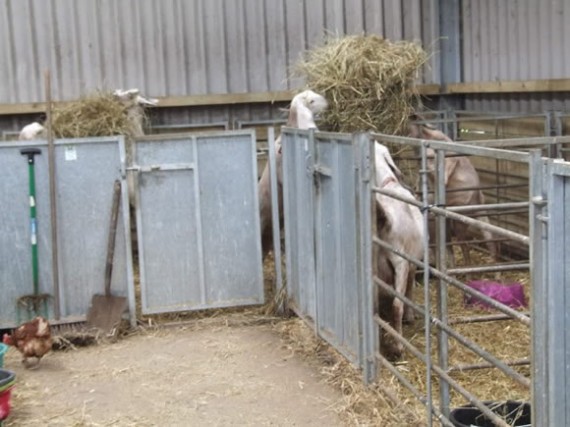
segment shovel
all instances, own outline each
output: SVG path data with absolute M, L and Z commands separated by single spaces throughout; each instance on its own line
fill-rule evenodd
M 114 327 L 121 321 L 123 313 L 127 306 L 127 298 L 120 296 L 111 296 L 111 283 L 113 264 L 115 241 L 119 208 L 119 204 L 121 189 L 121 183 L 117 179 L 114 184 L 112 208 L 108 239 L 107 255 L 104 281 L 105 291 L 105 295 L 94 295 L 90 309 L 87 315 L 87 325 L 91 327 L 96 327 L 107 333 L 111 332 Z

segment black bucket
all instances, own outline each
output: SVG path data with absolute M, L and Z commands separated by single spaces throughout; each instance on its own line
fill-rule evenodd
M 514 427 L 531 427 L 531 408 L 529 403 L 516 401 L 497 402 L 491 401 L 489 402 L 484 402 L 494 413 L 503 418 L 506 422 Z M 456 427 L 496 427 L 496 425 L 483 414 L 479 408 L 468 404 L 467 406 L 459 407 L 451 411 L 450 416 L 451 423 Z

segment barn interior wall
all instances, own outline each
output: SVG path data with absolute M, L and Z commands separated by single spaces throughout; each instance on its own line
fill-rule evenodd
M 57 0 L 0 0 L 0 22 L 2 26 L 0 41 L 0 80 L 12 82 L 0 86 L 0 105 L 41 102 L 44 98 L 43 71 L 49 68 L 52 73 L 53 99 L 70 100 L 94 89 L 138 86 L 147 95 L 158 97 L 293 90 L 302 86 L 301 80 L 289 78 L 291 69 L 304 50 L 322 42 L 325 32 L 336 34 L 378 34 L 393 40 L 419 40 L 432 55 L 418 82 L 428 84 L 442 84 L 442 57 L 446 42 L 440 36 L 449 5 L 458 2 L 460 23 L 457 36 L 461 41 L 458 65 L 462 82 L 566 78 L 570 71 L 570 44 L 564 36 L 570 27 L 570 4 L 563 0 L 541 2 L 477 0 L 310 0 L 239 0 L 228 2 L 221 0 L 166 0 L 162 2 L 131 0 L 116 2 Z M 550 110 L 570 110 L 570 103 L 564 93 L 505 94 L 471 94 L 428 98 L 424 103 L 433 110 L 448 105 L 471 110 L 506 112 L 540 112 Z M 152 114 L 153 124 L 194 124 L 241 120 L 277 119 L 284 104 L 263 104 L 161 108 Z M 12 132 L 43 115 L 0 116 L 0 131 Z M 445 105 L 440 99 L 454 101 Z
M 0 104 L 40 102 L 44 100 L 43 71 L 49 68 L 52 72 L 52 87 L 54 100 L 70 100 L 95 89 L 136 87 L 153 97 L 276 91 L 293 89 L 302 85 L 299 80 L 289 78 L 290 71 L 304 50 L 322 42 L 325 34 L 378 34 L 394 40 L 407 39 L 422 41 L 430 49 L 436 39 L 431 10 L 436 0 L 357 0 L 278 0 L 270 2 L 263 0 L 165 0 L 161 1 L 137 0 L 109 1 L 87 0 L 80 2 L 72 0 L 0 0 L 0 80 L 14 82 L 9 85 L 0 85 Z M 425 82 L 434 82 L 433 67 L 426 67 Z

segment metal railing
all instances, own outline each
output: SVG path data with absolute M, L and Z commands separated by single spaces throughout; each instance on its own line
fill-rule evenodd
M 529 209 L 529 201 L 535 192 L 531 183 L 527 201 L 494 203 L 487 206 L 445 207 L 445 188 L 443 177 L 445 154 L 449 153 L 490 158 L 495 160 L 519 163 L 529 167 L 529 177 L 541 172 L 532 168 L 537 165 L 531 161 L 541 151 L 527 152 L 494 148 L 499 142 L 489 142 L 483 146 L 419 140 L 372 133 L 372 138 L 382 143 L 413 147 L 420 150 L 421 165 L 419 169 L 422 190 L 419 202 L 407 199 L 377 187 L 372 187 L 373 191 L 414 205 L 423 211 L 425 222 L 429 212 L 436 217 L 436 245 L 437 253 L 436 268 L 425 264 L 430 252 L 424 248 L 424 260 L 414 259 L 378 238 L 373 238 L 374 244 L 384 250 L 392 251 L 423 270 L 424 294 L 422 303 L 412 301 L 375 276 L 373 283 L 385 293 L 404 302 L 424 319 L 424 346 L 421 350 L 409 337 L 400 335 L 378 312 L 374 317 L 379 330 L 402 344 L 409 354 L 422 362 L 425 370 L 424 389 L 419 388 L 413 378 L 406 377 L 378 351 L 376 355 L 380 367 L 384 367 L 427 408 L 428 425 L 432 425 L 434 419 L 445 425 L 450 425 L 451 394 L 452 390 L 475 406 L 498 426 L 509 425 L 485 404 L 486 396 L 480 396 L 477 390 L 469 390 L 464 381 L 453 378 L 453 373 L 460 371 L 465 375 L 471 370 L 496 369 L 509 379 L 523 388 L 525 397 L 530 395 L 531 381 L 513 367 L 529 364 L 530 347 L 526 356 L 513 359 L 505 359 L 495 354 L 456 329 L 459 324 L 465 327 L 471 322 L 514 320 L 527 327 L 532 323 L 528 314 L 510 308 L 475 290 L 458 278 L 462 274 L 478 272 L 528 270 L 532 263 L 525 261 L 493 266 L 489 265 L 465 268 L 447 269 L 446 250 L 446 219 L 451 219 L 479 229 L 483 229 L 527 247 L 530 242 L 529 236 L 471 217 L 470 211 L 479 211 L 483 208 L 498 212 L 516 209 Z M 448 310 L 448 293 L 450 288 L 478 298 L 500 313 L 475 319 L 463 316 L 460 323 L 451 321 Z M 466 364 L 450 358 L 450 339 L 477 356 L 482 362 Z M 426 169 L 426 154 L 428 148 L 435 151 L 435 201 L 428 201 L 427 175 L 434 172 Z M 536 145 L 548 146 L 561 141 L 549 138 L 542 138 L 516 144 L 518 149 Z M 428 291 L 434 281 L 437 288 L 435 310 L 431 309 L 433 295 Z M 439 385 L 439 398 L 435 400 L 432 388 L 435 380 Z M 436 362 L 431 354 L 435 351 L 438 357 Z M 507 146 L 516 146 L 508 141 Z M 434 333 L 438 340 L 432 340 Z

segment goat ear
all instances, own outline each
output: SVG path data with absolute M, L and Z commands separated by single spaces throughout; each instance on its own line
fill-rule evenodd
M 120 89 L 116 89 L 113 93 L 116 97 L 123 101 L 126 101 L 136 99 L 139 93 L 139 90 L 135 88 L 136 89 L 130 89 L 126 90 Z
M 158 104 L 158 99 L 150 98 L 146 98 L 142 96 L 138 95 L 137 94 L 136 100 L 137 104 L 142 105 L 150 105 L 154 106 Z
M 449 158 L 445 160 L 445 166 L 444 185 L 447 186 L 450 178 L 453 174 L 459 163 L 457 159 L 458 158 Z

